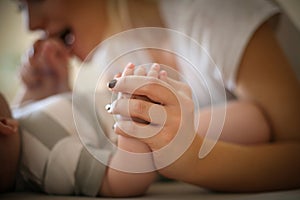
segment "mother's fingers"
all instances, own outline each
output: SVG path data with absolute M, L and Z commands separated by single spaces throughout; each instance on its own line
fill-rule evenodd
M 32 48 L 27 54 L 27 55 L 23 57 L 23 65 L 20 74 L 25 84 L 29 86 L 36 84 L 39 79 L 46 75 L 52 74 L 51 75 L 55 74 L 58 81 L 63 81 L 67 79 L 68 73 L 68 68 L 67 68 L 70 56 L 68 50 L 61 44 L 57 41 L 53 39 L 49 39 L 45 40 L 37 40 L 34 44 Z
M 40 77 L 38 73 L 33 69 L 32 68 L 28 62 L 27 62 L 23 64 L 20 70 L 19 75 L 21 79 L 26 86 L 30 88 L 35 86 L 39 83 Z
M 151 125 L 153 124 L 146 125 L 138 123 L 131 121 L 119 121 L 114 125 L 114 129 L 115 133 L 128 137 L 138 138 L 138 139 L 142 140 L 146 140 L 155 136 L 160 133 L 163 127 L 159 125 Z
M 161 75 L 161 79 L 165 81 L 165 82 L 169 84 L 178 92 L 185 95 L 186 96 L 190 98 L 192 98 L 192 92 L 191 87 L 187 84 L 181 81 L 178 81 L 167 77 L 167 75 Z
M 108 112 L 114 114 L 118 114 L 127 117 L 136 118 L 141 119 L 152 124 L 159 125 L 157 124 L 161 125 L 165 124 L 167 117 L 167 112 L 164 107 L 164 106 L 152 103 L 148 101 L 144 101 L 139 99 L 119 99 L 115 101 L 109 106 Z
M 142 95 L 146 96 L 152 100 L 152 101 L 164 104 L 168 103 L 169 104 L 178 104 L 178 101 L 176 95 L 175 89 L 171 87 L 171 86 L 160 80 L 152 77 L 140 76 L 126 76 L 124 77 L 120 77 L 122 78 L 112 80 L 108 85 L 113 91 L 126 93 L 138 95 Z

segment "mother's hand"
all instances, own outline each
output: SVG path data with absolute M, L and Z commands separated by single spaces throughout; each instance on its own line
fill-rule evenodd
M 143 124 L 129 120 L 124 120 L 118 121 L 115 125 L 115 132 L 118 134 L 136 138 L 148 144 L 152 151 L 156 151 L 169 144 L 174 138 L 178 136 L 177 142 L 173 143 L 178 149 L 180 145 L 179 143 L 185 140 L 192 141 L 192 137 L 195 135 L 194 122 L 194 105 L 192 99 L 191 91 L 187 84 L 168 78 L 166 72 L 160 72 L 160 79 L 149 76 L 129 76 L 121 77 L 112 81 L 110 85 L 111 91 L 137 95 L 147 96 L 152 101 L 146 101 L 139 99 L 119 99 L 113 102 L 109 112 L 113 114 L 118 114 L 125 117 L 123 119 L 134 118 L 138 118 L 148 122 L 148 125 Z
M 20 72 L 20 76 L 24 84 L 27 94 L 26 100 L 35 100 L 39 99 L 59 93 L 65 92 L 70 90 L 69 81 L 68 74 L 69 76 L 68 67 L 70 56 L 68 49 L 60 42 L 54 39 L 48 39 L 46 40 L 39 40 L 34 43 L 32 50 L 29 54 L 25 59 L 22 65 Z

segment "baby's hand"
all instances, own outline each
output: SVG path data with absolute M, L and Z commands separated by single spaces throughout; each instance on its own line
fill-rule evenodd
M 136 68 L 134 64 L 130 63 L 128 63 L 123 72 L 115 76 L 116 78 L 126 76 L 130 76 L 134 75 L 141 76 L 146 76 L 156 78 L 161 80 L 165 82 L 168 82 L 167 72 L 165 70 L 161 70 L 161 68 L 159 64 L 155 63 L 151 66 L 148 72 L 146 70 L 143 66 Z M 138 96 L 138 97 L 139 99 L 151 101 L 150 99 L 145 96 Z M 131 96 L 131 98 L 136 98 L 137 96 Z
M 155 78 L 160 79 L 166 82 L 167 82 L 167 74 L 165 70 L 160 71 L 160 65 L 156 63 L 153 64 L 150 68 L 148 72 L 146 71 L 145 67 L 141 66 L 136 68 L 134 64 L 130 63 L 129 62 L 123 71 L 123 72 L 116 75 L 115 78 L 117 78 L 127 76 L 134 76 L 132 75 L 139 76 L 146 76 Z M 119 98 L 124 98 L 137 99 L 146 101 L 154 103 L 158 103 L 153 101 L 146 96 L 121 93 L 120 93 L 118 97 Z M 143 124 L 149 124 L 149 122 L 136 118 L 133 117 L 132 120 Z
M 114 78 L 118 78 L 126 76 L 134 76 L 132 75 L 141 76 L 146 76 L 156 78 L 168 83 L 168 78 L 167 73 L 165 70 L 161 70 L 160 65 L 156 63 L 152 64 L 152 65 L 147 73 L 146 69 L 143 66 L 136 68 L 134 64 L 130 63 L 129 62 L 121 74 L 120 73 L 116 74 Z M 120 93 L 118 97 L 119 98 L 123 98 L 138 99 L 148 101 L 153 103 L 157 103 L 155 102 L 154 102 L 146 96 L 121 93 Z M 111 83 L 113 84 L 115 80 L 109 83 L 109 86 Z
M 156 63 L 153 64 L 150 68 L 148 72 L 146 70 L 144 66 L 136 68 L 134 64 L 130 63 L 128 63 L 122 73 L 119 73 L 115 75 L 113 80 L 107 84 L 109 88 L 113 88 L 118 78 L 128 76 L 142 76 L 151 77 L 157 79 L 159 79 L 167 83 L 170 83 L 169 79 L 167 76 L 167 72 L 165 71 L 160 69 L 160 65 Z M 159 104 L 161 103 L 152 100 L 146 96 L 126 93 L 118 93 L 118 97 L 117 98 L 118 100 L 123 99 L 132 99 L 150 102 L 155 104 Z M 128 117 L 119 115 L 115 115 L 118 120 L 128 121 L 132 121 L 143 124 L 149 124 L 150 122 L 137 117 L 132 117 L 134 116 Z M 115 106 L 113 102 L 112 104 L 107 104 L 105 108 L 106 108 L 107 112 L 112 113 L 113 115 Z
M 18 122 L 16 120 L 8 118 L 4 118 L 0 117 L 0 135 L 9 135 L 14 134 L 18 132 Z
M 129 63 L 125 68 L 120 77 L 125 76 L 135 75 L 142 76 L 147 76 L 160 79 L 164 81 L 167 81 L 167 75 L 166 71 L 162 70 L 160 72 L 160 65 L 156 63 L 153 64 L 150 68 L 148 72 L 145 71 L 147 70 L 143 67 L 141 67 L 135 68 L 135 65 L 131 63 Z

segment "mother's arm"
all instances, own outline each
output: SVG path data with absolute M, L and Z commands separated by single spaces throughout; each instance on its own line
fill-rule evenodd
M 241 62 L 237 78 L 237 82 L 236 93 L 239 100 L 251 101 L 257 105 L 269 126 L 272 137 L 272 142 L 264 144 L 252 146 L 244 146 L 231 144 L 222 142 L 218 142 L 211 153 L 207 157 L 202 160 L 193 161 L 184 158 L 184 155 L 181 159 L 189 163 L 190 169 L 185 168 L 186 174 L 179 178 L 185 181 L 218 190 L 235 191 L 260 191 L 280 189 L 287 189 L 300 187 L 300 121 L 300 90 L 299 83 L 277 42 L 270 27 L 265 23 L 254 35 L 245 51 L 244 56 Z M 202 143 L 202 139 L 200 137 L 196 139 L 186 155 L 196 155 Z M 176 176 L 175 172 L 170 175 L 167 168 L 161 172 L 170 176 Z M 237 124 L 233 120 L 231 128 L 227 131 L 233 130 Z
M 300 100 L 300 86 L 299 81 L 288 62 L 278 44 L 273 33 L 268 24 L 264 24 L 256 33 L 250 42 L 246 50 L 240 65 L 240 69 L 237 78 L 237 82 L 236 93 L 239 99 L 247 99 L 256 102 L 261 108 L 270 124 L 274 141 L 295 140 L 300 140 L 300 108 L 299 104 Z
M 248 46 L 243 57 L 237 79 L 236 93 L 239 100 L 252 102 L 256 104 L 260 110 L 260 115 L 269 127 L 272 135 L 272 142 L 256 145 L 241 145 L 219 141 L 217 143 L 211 152 L 204 159 L 198 159 L 198 153 L 203 141 L 202 136 L 196 135 L 191 145 L 180 158 L 170 165 L 159 170 L 160 173 L 168 177 L 187 182 L 212 189 L 224 191 L 261 191 L 283 189 L 290 189 L 300 187 L 300 143 L 299 124 L 300 118 L 299 105 L 300 99 L 299 84 L 288 63 L 276 42 L 272 32 L 266 23 L 255 33 Z M 165 134 L 159 134 L 150 140 L 142 140 L 150 145 L 164 142 Z M 159 93 L 159 87 L 153 85 L 146 90 L 150 95 L 155 96 Z M 175 124 L 171 121 L 167 122 L 170 126 L 168 133 L 168 126 L 163 131 L 169 134 Z M 231 121 L 232 126 L 228 126 L 226 131 L 235 130 L 236 121 Z M 155 157 L 155 162 L 160 162 L 159 157 Z M 142 108 L 147 108 L 145 101 L 143 107 L 140 101 Z M 175 106 L 169 110 L 175 112 Z M 233 115 L 238 112 L 230 112 Z M 148 110 L 143 114 L 147 115 Z M 173 114 L 170 119 L 175 117 Z M 190 127 L 187 132 L 192 130 Z M 239 106 L 242 104 L 235 104 Z

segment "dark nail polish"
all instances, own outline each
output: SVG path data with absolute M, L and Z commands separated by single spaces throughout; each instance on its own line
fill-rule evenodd
M 111 104 L 107 104 L 105 107 L 105 109 L 109 112 L 111 108 Z
M 113 88 L 114 88 L 117 82 L 117 81 L 118 80 L 114 79 L 110 81 L 107 86 L 112 89 Z
M 116 130 L 117 126 L 117 122 L 113 124 L 112 129 L 115 130 Z

